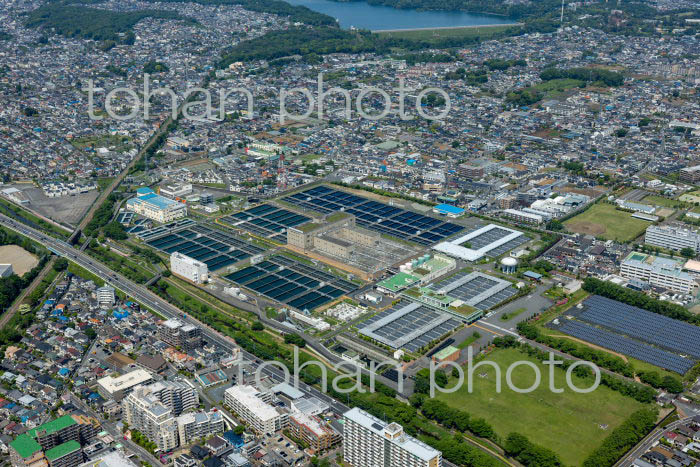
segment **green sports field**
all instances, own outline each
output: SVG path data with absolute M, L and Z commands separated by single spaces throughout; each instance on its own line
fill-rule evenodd
M 497 363 L 501 369 L 502 392 L 496 394 L 495 371 L 492 367 L 483 366 L 476 369 L 473 376 L 474 392 L 469 394 L 466 383 L 458 392 L 447 394 L 437 394 L 437 398 L 452 406 L 470 413 L 472 417 L 482 417 L 488 421 L 500 437 L 505 438 L 510 432 L 518 432 L 526 436 L 533 442 L 556 452 L 565 465 L 580 465 L 587 456 L 602 443 L 605 437 L 635 411 L 643 407 L 641 403 L 602 386 L 588 394 L 573 393 L 566 385 L 564 370 L 554 369 L 555 388 L 566 388 L 562 394 L 555 394 L 549 391 L 549 367 L 515 349 L 496 349 L 485 359 Z M 519 394 L 508 389 L 505 379 L 506 370 L 513 362 L 527 360 L 539 366 L 542 378 L 539 388 L 528 394 Z M 516 387 L 526 388 L 532 385 L 535 379 L 533 368 L 520 366 L 513 371 L 512 380 Z M 573 375 L 573 383 L 583 389 L 591 385 L 585 382 Z
M 651 222 L 631 217 L 632 213 L 615 209 L 617 208 L 613 205 L 608 203 L 599 203 L 592 206 L 582 213 L 568 220 L 564 223 L 569 231 L 584 234 L 588 234 L 610 240 L 615 240 L 621 242 L 630 241 L 642 235 Z

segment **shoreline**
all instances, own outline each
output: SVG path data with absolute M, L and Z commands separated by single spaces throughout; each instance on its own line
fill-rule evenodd
M 499 27 L 508 27 L 521 26 L 525 24 L 518 22 L 516 23 L 488 24 L 484 25 L 476 25 L 454 26 L 425 27 L 417 28 L 388 29 L 376 30 L 372 30 L 369 32 L 376 33 L 385 33 L 404 32 L 419 31 L 440 30 L 463 29 L 488 28 Z

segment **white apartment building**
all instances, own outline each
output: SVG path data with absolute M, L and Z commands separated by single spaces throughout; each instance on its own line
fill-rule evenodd
M 671 250 L 681 250 L 686 247 L 691 248 L 697 253 L 700 253 L 700 234 L 692 230 L 680 227 L 672 226 L 661 226 L 651 225 L 646 229 L 645 238 L 645 244 L 655 246 Z
M 197 408 L 199 404 L 199 395 L 196 389 L 183 381 L 174 380 L 176 381 L 159 381 L 148 386 L 147 389 L 152 394 L 167 407 L 172 410 L 173 414 L 177 416 L 188 410 Z
M 159 451 L 164 452 L 177 448 L 179 439 L 178 426 L 171 409 L 167 407 L 145 386 L 138 386 L 122 401 L 125 414 L 125 419 L 131 429 L 136 429 L 150 440 L 156 444 Z
M 202 262 L 185 255 L 178 252 L 173 252 L 170 257 L 170 264 L 171 272 L 192 282 L 199 284 L 206 282 L 209 278 L 207 265 Z
M 540 224 L 544 221 L 544 217 L 542 215 L 534 214 L 530 212 L 526 212 L 521 210 L 511 209 L 504 209 L 503 212 L 504 217 L 520 222 L 530 224 Z
M 271 396 L 269 393 L 262 393 L 252 386 L 246 385 L 237 385 L 229 388 L 225 391 L 224 402 L 229 408 L 244 420 L 257 432 L 261 434 L 269 434 L 274 433 L 287 427 L 289 423 L 289 415 L 287 411 L 270 404 Z
M 683 270 L 683 263 L 669 258 L 658 257 L 637 252 L 631 252 L 621 263 L 620 273 L 621 277 L 638 279 L 648 283 L 653 286 L 662 287 L 677 292 L 688 294 L 694 293 L 699 286 L 694 277 Z
M 142 369 L 138 369 L 118 377 L 107 376 L 98 380 L 98 392 L 106 399 L 112 399 L 118 402 L 131 392 L 137 386 L 153 382 L 152 374 L 147 371 Z
M 344 414 L 343 443 L 344 461 L 354 467 L 440 467 L 442 463 L 442 453 L 414 438 L 405 434 L 402 426 L 395 423 L 388 424 L 377 418 L 357 408 L 354 408 Z
M 105 285 L 106 286 L 100 287 L 96 290 L 96 297 L 99 305 L 110 305 L 108 306 L 114 305 L 115 301 L 115 290 L 113 287 Z
M 176 420 L 178 427 L 179 438 L 181 445 L 187 445 L 198 439 L 207 437 L 213 434 L 224 432 L 224 421 L 221 412 L 211 412 L 190 412 L 179 416 Z

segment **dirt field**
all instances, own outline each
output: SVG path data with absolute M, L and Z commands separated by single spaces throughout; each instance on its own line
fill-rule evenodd
M 99 192 L 95 190 L 85 193 L 72 196 L 67 196 L 52 198 L 46 197 L 41 188 L 31 188 L 23 190 L 30 200 L 30 208 L 45 216 L 58 222 L 63 222 L 72 225 L 77 225 L 95 200 L 99 196 Z
M 12 264 L 13 270 L 15 274 L 22 276 L 38 264 L 38 259 L 32 254 L 17 245 L 5 245 L 0 247 L 0 263 L 5 264 Z

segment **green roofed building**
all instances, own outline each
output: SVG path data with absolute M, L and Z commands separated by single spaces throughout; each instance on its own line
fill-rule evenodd
M 48 463 L 45 457 L 40 444 L 34 439 L 26 433 L 19 436 L 9 444 L 10 448 L 10 457 L 13 466 L 28 466 L 37 467 L 48 466 Z
M 377 283 L 377 289 L 385 293 L 393 295 L 419 282 L 420 278 L 414 275 L 403 272 L 399 272 L 393 276 Z
M 83 459 L 82 458 L 81 445 L 76 441 L 69 441 L 46 451 L 45 454 L 49 462 L 50 467 L 74 467 L 80 465 Z
M 80 441 L 80 433 L 79 424 L 69 415 L 65 415 L 37 427 L 28 431 L 27 434 L 36 440 L 44 450 L 50 449 L 61 444 L 71 440 Z
M 10 448 L 13 465 L 31 467 L 59 466 L 64 467 L 78 465 L 82 462 L 81 446 L 94 438 L 99 428 L 99 423 L 94 419 L 80 415 L 65 415 L 30 430 L 19 436 L 10 443 Z

